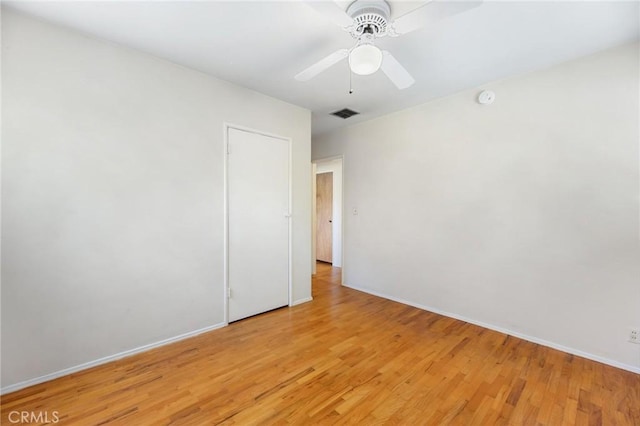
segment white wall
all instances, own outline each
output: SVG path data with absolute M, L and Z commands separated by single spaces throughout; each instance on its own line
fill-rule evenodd
M 296 302 L 311 297 L 311 227 L 310 112 L 306 110 L 151 56 L 30 19 L 5 10 L 2 17 L 2 90 L 3 94 L 2 165 L 2 385 L 5 392 L 16 384 L 159 341 L 223 324 L 223 121 L 293 138 L 293 298 Z
M 345 215 L 345 284 L 495 328 L 640 372 L 640 346 L 626 342 L 631 327 L 640 328 L 639 153 L 639 45 L 634 43 L 544 70 L 496 82 L 313 139 L 312 158 L 345 155 L 345 211 L 357 208 L 359 215 Z M 492 106 L 482 106 L 474 101 L 480 89 L 493 89 L 498 97 Z
M 342 191 L 342 159 L 334 159 L 332 160 L 317 162 L 316 174 L 329 172 L 333 173 L 332 177 L 333 181 L 332 204 L 332 265 L 335 267 L 342 267 Z

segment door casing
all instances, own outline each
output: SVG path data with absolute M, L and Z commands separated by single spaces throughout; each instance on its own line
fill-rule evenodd
M 341 186 L 342 195 L 341 198 L 341 208 L 339 209 L 341 216 L 341 225 L 338 230 L 340 236 L 341 254 L 340 258 L 342 271 L 341 278 L 341 285 L 345 284 L 345 271 L 348 266 L 348 261 L 345 254 L 345 225 L 347 208 L 345 204 L 345 198 L 346 187 L 345 183 L 346 175 L 346 155 L 343 154 L 334 156 L 322 157 L 312 160 L 312 180 L 312 237 L 311 250 L 312 254 L 311 258 L 312 264 L 312 274 L 316 275 L 316 247 L 317 241 L 316 228 L 317 224 L 316 203 L 316 177 L 318 164 L 329 162 L 335 160 L 341 160 L 342 166 L 342 178 L 339 182 Z

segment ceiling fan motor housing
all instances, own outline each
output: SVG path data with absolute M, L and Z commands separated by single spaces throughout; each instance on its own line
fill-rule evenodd
M 358 38 L 365 34 L 370 34 L 376 37 L 381 37 L 387 35 L 390 12 L 390 8 L 387 2 L 383 0 L 357 0 L 351 4 L 347 10 L 347 14 L 353 19 L 354 23 L 352 29 L 350 30 L 351 34 L 354 38 Z

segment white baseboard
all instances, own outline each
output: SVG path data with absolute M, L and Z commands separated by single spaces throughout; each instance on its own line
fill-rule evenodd
M 313 300 L 313 298 L 312 297 L 308 297 L 306 298 L 300 299 L 293 302 L 292 303 L 290 306 L 294 306 L 309 302 Z
M 182 340 L 226 326 L 226 322 L 213 325 L 159 341 L 98 359 L 81 364 L 38 377 L 24 381 L 11 385 L 6 386 L 0 389 L 0 395 L 4 395 L 27 387 L 46 382 L 64 376 L 84 370 L 146 351 Z
M 414 307 L 441 315 L 459 320 L 476 325 L 538 344 L 558 350 L 615 367 L 635 373 L 640 375 L 640 367 L 630 365 L 572 348 L 542 339 L 530 336 L 501 327 L 472 319 L 456 314 L 444 311 L 439 309 L 394 297 L 375 291 L 359 287 L 342 284 L 346 287 L 386 299 Z

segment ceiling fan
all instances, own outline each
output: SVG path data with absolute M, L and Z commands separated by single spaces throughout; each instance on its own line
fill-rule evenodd
M 381 69 L 399 90 L 412 86 L 415 80 L 390 52 L 375 47 L 375 39 L 387 36 L 396 37 L 418 29 L 448 17 L 468 10 L 481 4 L 483 0 L 467 1 L 441 1 L 433 0 L 406 14 L 392 20 L 390 6 L 385 0 L 356 0 L 344 11 L 333 1 L 319 1 L 307 0 L 306 4 L 323 14 L 350 34 L 357 42 L 351 49 L 339 49 L 304 70 L 295 76 L 296 80 L 307 81 L 344 59 L 348 57 L 351 71 L 359 75 L 370 75 Z

